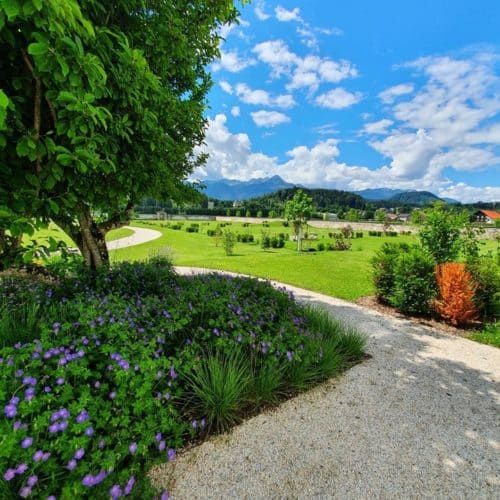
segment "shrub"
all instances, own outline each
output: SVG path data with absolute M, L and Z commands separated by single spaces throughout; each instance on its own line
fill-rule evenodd
M 467 267 L 477 285 L 474 301 L 480 313 L 483 318 L 491 318 L 500 316 L 500 266 L 494 258 L 482 258 L 467 265 Z
M 289 221 L 286 220 L 282 222 L 282 225 L 285 227 L 289 227 Z
M 319 244 L 318 242 L 317 250 L 320 251 L 324 251 L 325 249 L 325 244 L 321 242 Z
M 227 256 L 233 255 L 236 242 L 236 234 L 229 230 L 225 230 L 223 234 L 223 245 L 225 252 Z
M 362 238 L 364 235 L 365 234 L 361 231 L 359 231 L 355 233 L 357 239 L 358 238 Z
M 223 428 L 264 404 L 277 401 L 281 396 L 299 388 L 304 389 L 354 361 L 347 352 L 357 342 L 343 330 L 324 333 L 320 324 L 288 294 L 256 280 L 213 275 L 161 278 L 159 264 L 138 263 L 124 269 L 124 277 L 115 276 L 116 268 L 87 278 L 83 276 L 66 280 L 62 286 L 52 283 L 39 283 L 26 287 L 18 283 L 0 282 L 0 296 L 5 304 L 32 294 L 40 308 L 37 340 L 0 349 L 0 394 L 4 404 L 0 418 L 0 471 L 14 478 L 2 482 L 1 496 L 14 499 L 30 475 L 39 478 L 31 493 L 36 499 L 53 495 L 62 498 L 107 498 L 112 485 L 126 486 L 135 477 L 132 498 L 153 498 L 147 482 L 147 468 L 156 461 L 173 460 L 176 450 L 200 435 L 206 427 Z M 15 469 L 25 462 L 27 470 L 16 474 Z M 137 282 L 142 282 L 142 291 L 137 292 Z
M 408 252 L 403 252 L 398 255 L 394 269 L 394 285 L 393 292 L 389 298 L 390 303 L 395 307 L 404 313 L 417 314 L 429 314 L 432 310 L 432 302 L 436 294 L 436 281 L 434 271 L 435 264 L 433 258 L 421 248 L 417 246 L 412 246 Z
M 352 226 L 348 225 L 344 226 L 340 229 L 340 231 L 344 238 L 352 238 L 354 233 Z
M 256 216 L 258 218 L 262 218 L 263 216 L 263 212 L 262 210 L 258 210 Z
M 371 260 L 372 268 L 372 273 L 377 299 L 382 302 L 388 303 L 394 290 L 395 268 L 396 261 L 400 253 L 404 251 L 408 251 L 408 245 L 404 246 L 393 243 L 384 242 Z
M 434 302 L 435 309 L 443 318 L 447 320 L 453 325 L 462 325 L 475 320 L 478 316 L 478 310 L 474 302 L 474 295 L 478 285 L 473 281 L 471 273 L 467 270 L 464 263 L 445 263 L 440 265 L 436 265 L 435 271 L 439 294 L 438 298 Z

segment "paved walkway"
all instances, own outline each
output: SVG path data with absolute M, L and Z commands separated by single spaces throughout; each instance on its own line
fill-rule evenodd
M 127 226 L 123 226 L 126 228 L 134 231 L 133 235 L 108 242 L 107 245 L 108 250 L 114 250 L 141 244 L 154 240 L 162 236 L 162 233 L 159 231 L 150 229 L 135 227 Z
M 388 317 L 348 302 L 293 287 L 287 286 L 299 300 L 325 307 L 335 316 L 355 326 L 367 334 L 369 359 L 354 367 L 343 375 L 284 403 L 275 410 L 251 418 L 228 434 L 216 437 L 183 454 L 172 464 L 165 464 L 152 473 L 157 483 L 169 489 L 173 498 L 353 498 L 500 498 L 500 431 L 499 426 L 500 350 L 422 326 L 403 319 Z M 184 274 L 202 271 L 192 268 L 177 268 Z

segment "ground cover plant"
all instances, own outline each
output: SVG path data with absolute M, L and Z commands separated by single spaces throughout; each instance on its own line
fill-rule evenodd
M 176 452 L 189 441 L 203 437 L 207 432 L 227 429 L 246 415 L 334 375 L 361 358 L 365 339 L 319 311 L 299 305 L 291 295 L 260 281 L 216 275 L 178 277 L 164 258 L 155 258 L 148 262 L 124 263 L 92 275 L 84 273 L 57 281 L 29 281 L 16 275 L 1 277 L 0 302 L 10 320 L 0 322 L 0 399 L 2 411 L 0 422 L 0 497 L 68 498 L 121 497 L 150 498 L 155 495 L 144 474 L 155 461 L 174 460 Z M 19 328 L 12 330 L 14 320 Z

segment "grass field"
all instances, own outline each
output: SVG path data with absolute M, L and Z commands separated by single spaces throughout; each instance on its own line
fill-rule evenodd
M 71 239 L 70 237 L 55 224 L 51 224 L 48 229 L 41 230 L 36 232 L 37 233 L 31 238 L 35 239 L 43 243 L 50 235 L 57 240 L 63 241 L 70 247 L 76 247 L 75 243 Z M 133 235 L 134 231 L 127 228 L 121 228 L 115 230 L 109 231 L 106 236 L 106 241 L 113 241 L 117 239 Z M 25 240 L 28 241 L 31 239 L 30 237 L 26 237 Z
M 348 251 L 296 252 L 294 242 L 287 241 L 284 248 L 264 251 L 258 243 L 236 243 L 234 256 L 226 256 L 221 242 L 216 246 L 215 238 L 207 236 L 207 229 L 215 229 L 217 222 L 200 222 L 200 233 L 189 233 L 184 229 L 192 222 L 186 221 L 180 231 L 165 227 L 165 222 L 155 221 L 147 222 L 133 222 L 133 226 L 152 228 L 162 231 L 162 237 L 145 244 L 113 251 L 111 255 L 112 261 L 127 260 L 140 260 L 160 252 L 171 252 L 174 263 L 181 266 L 193 266 L 225 270 L 244 273 L 275 280 L 348 300 L 355 300 L 360 297 L 373 294 L 370 259 L 384 241 L 415 243 L 418 239 L 414 236 L 380 237 L 368 236 L 366 232 L 363 238 L 350 240 L 353 248 Z M 263 224 L 251 224 L 244 228 L 242 223 L 233 223 L 225 228 L 241 234 L 250 233 L 259 241 L 262 237 Z M 309 227 L 309 232 L 318 235 L 318 240 L 309 244 L 315 248 L 320 241 L 327 243 L 331 241 L 328 235 L 328 231 Z M 280 233 L 290 234 L 292 229 L 284 227 L 281 222 L 273 222 L 268 229 L 271 236 Z M 485 250 L 494 250 L 497 242 L 489 241 L 485 243 Z

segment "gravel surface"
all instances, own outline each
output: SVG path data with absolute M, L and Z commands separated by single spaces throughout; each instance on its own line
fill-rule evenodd
M 369 337 L 368 352 L 372 357 L 337 378 L 282 404 L 276 409 L 251 418 L 227 434 L 211 438 L 201 445 L 181 453 L 173 464 L 166 463 L 152 470 L 150 474 L 157 485 L 169 489 L 173 498 L 423 498 L 500 498 L 500 445 L 499 414 L 500 350 L 394 317 L 388 317 L 348 302 L 293 287 L 287 286 L 300 300 L 326 307 L 335 316 L 356 326 Z M 202 271 L 194 268 L 177 268 L 185 274 Z
M 159 231 L 150 229 L 135 227 L 127 226 L 123 226 L 126 228 L 134 231 L 134 234 L 130 236 L 117 239 L 107 243 L 108 250 L 114 250 L 141 244 L 154 240 L 162 236 L 162 233 Z

